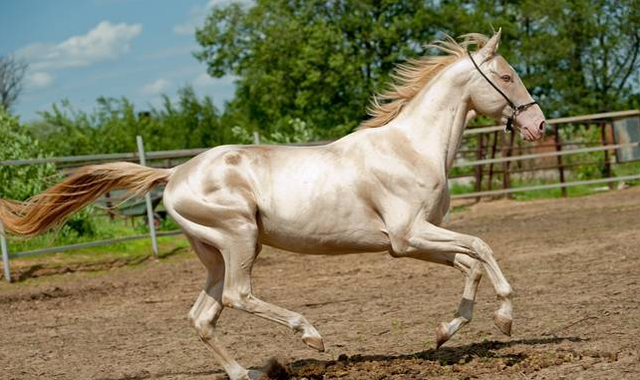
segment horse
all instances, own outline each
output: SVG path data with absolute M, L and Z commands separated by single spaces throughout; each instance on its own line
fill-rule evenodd
M 479 34 L 464 35 L 460 43 L 449 37 L 429 45 L 440 50 L 441 54 L 424 56 L 398 66 L 392 75 L 393 83 L 388 90 L 374 96 L 367 120 L 354 132 L 330 144 L 310 147 L 239 145 L 215 147 L 174 168 L 157 169 L 124 162 L 87 166 L 40 194 L 24 202 L 0 200 L 0 220 L 10 233 L 29 237 L 54 227 L 70 215 L 111 189 L 123 188 L 136 195 L 141 195 L 157 185 L 166 184 L 163 199 L 165 207 L 181 228 L 207 272 L 205 284 L 189 313 L 189 319 L 200 340 L 204 342 L 232 380 L 246 380 L 258 376 L 239 364 L 215 338 L 216 322 L 225 307 L 238 309 L 288 327 L 299 334 L 305 344 L 318 351 L 324 351 L 323 339 L 315 327 L 302 315 L 259 299 L 253 293 L 251 281 L 252 267 L 263 245 L 304 254 L 333 254 L 385 252 L 396 258 L 410 258 L 457 268 L 465 275 L 463 295 L 454 318 L 435 327 L 438 348 L 471 320 L 477 289 L 484 269 L 495 290 L 499 303 L 492 320 L 501 332 L 510 336 L 512 325 L 512 289 L 498 265 L 491 248 L 480 238 L 451 231 L 439 226 L 451 205 L 447 182 L 467 121 L 479 114 L 498 119 L 507 118 L 507 125 L 517 129 L 526 141 L 535 141 L 544 135 L 545 118 L 540 106 L 536 104 L 515 71 L 497 51 L 501 34 L 499 30 L 490 37 Z

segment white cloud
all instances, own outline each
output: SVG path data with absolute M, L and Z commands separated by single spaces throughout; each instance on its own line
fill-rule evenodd
M 216 86 L 233 84 L 234 81 L 239 78 L 230 75 L 219 78 L 215 78 L 206 73 L 201 73 L 194 79 L 193 84 L 194 86 L 199 88 L 212 87 Z
M 87 66 L 101 61 L 112 60 L 129 51 L 131 41 L 142 32 L 142 24 L 113 24 L 108 21 L 102 21 L 94 28 L 82 35 L 73 36 L 59 43 L 33 43 L 17 51 L 16 55 L 30 62 L 30 67 L 38 71 L 63 68 Z
M 167 90 L 170 84 L 170 82 L 164 78 L 160 78 L 152 82 L 145 84 L 140 90 L 142 94 L 149 95 L 159 95 Z
M 29 72 L 26 77 L 26 84 L 27 88 L 32 89 L 43 89 L 48 87 L 54 82 L 54 78 L 51 74 L 44 72 Z
M 178 35 L 188 35 L 192 34 L 195 30 L 195 26 L 188 22 L 184 22 L 186 23 L 175 25 L 173 29 L 174 33 Z
M 198 87 L 208 87 L 216 84 L 219 80 L 219 79 L 211 77 L 211 76 L 205 73 L 202 73 L 196 77 L 194 81 L 194 85 Z

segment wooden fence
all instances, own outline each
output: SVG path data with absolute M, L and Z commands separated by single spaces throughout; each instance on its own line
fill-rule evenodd
M 475 149 L 461 149 L 453 168 L 475 167 L 473 172 L 458 172 L 454 169 L 451 179 L 474 177 L 475 192 L 453 195 L 452 198 L 474 198 L 478 200 L 483 196 L 509 195 L 513 193 L 556 188 L 560 189 L 560 195 L 567 197 L 567 187 L 640 179 L 640 173 L 619 177 L 612 176 L 612 167 L 619 163 L 614 158 L 618 150 L 623 148 L 640 147 L 640 142 L 636 141 L 631 142 L 615 143 L 613 123 L 616 120 L 640 116 L 640 110 L 621 111 L 561 118 L 548 120 L 547 135 L 543 141 L 536 144 L 516 145 L 515 134 L 504 134 L 502 126 L 495 126 L 465 130 L 465 140 L 475 139 Z M 512 187 L 513 174 L 557 171 L 558 183 L 535 186 Z M 599 141 L 562 141 L 561 128 L 582 126 L 586 129 L 598 129 Z M 601 167 L 604 178 L 589 181 L 579 180 L 568 181 L 568 172 L 587 166 Z M 588 160 L 567 163 L 563 157 L 589 153 L 601 153 L 599 159 L 590 155 Z M 528 160 L 529 165 L 516 167 L 512 164 Z M 494 189 L 497 176 L 501 181 L 500 189 Z M 551 163 L 548 158 L 555 158 Z

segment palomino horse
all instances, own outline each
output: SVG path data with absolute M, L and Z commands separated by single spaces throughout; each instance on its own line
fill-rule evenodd
M 439 227 L 449 207 L 447 179 L 467 121 L 477 113 L 497 118 L 508 117 L 526 140 L 537 140 L 544 134 L 544 116 L 510 65 L 496 53 L 500 37 L 499 31 L 491 39 L 477 34 L 467 35 L 460 45 L 450 38 L 432 45 L 447 54 L 420 58 L 396 69 L 394 86 L 374 100 L 370 118 L 358 130 L 331 144 L 317 147 L 249 146 L 221 146 L 210 150 L 173 169 L 153 169 L 130 163 L 114 163 L 81 168 L 77 173 L 26 202 L 1 201 L 0 218 L 7 229 L 17 235 L 30 236 L 48 229 L 110 189 L 125 188 L 136 194 L 144 193 L 157 184 L 166 183 L 163 204 L 181 227 L 208 273 L 205 285 L 188 315 L 199 337 L 211 350 L 231 379 L 249 379 L 254 375 L 238 364 L 214 337 L 215 324 L 224 307 L 236 308 L 286 326 L 301 334 L 302 342 L 315 349 L 324 350 L 323 340 L 314 326 L 302 315 L 266 302 L 253 295 L 251 281 L 252 267 L 263 244 L 299 253 L 328 254 L 357 253 L 388 251 L 393 257 L 417 259 L 457 267 L 466 277 L 463 295 L 455 318 L 448 323 L 440 323 L 436 330 L 438 347 L 470 321 L 481 272 L 485 270 L 496 291 L 500 303 L 493 320 L 502 333 L 510 335 L 512 319 L 512 290 L 500 269 L 489 246 L 479 238 L 450 231 Z M 476 44 L 479 48 L 471 54 L 466 47 Z

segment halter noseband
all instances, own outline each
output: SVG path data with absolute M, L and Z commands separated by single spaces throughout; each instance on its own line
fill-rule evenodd
M 512 110 L 512 114 L 507 119 L 506 130 L 513 131 L 513 126 L 515 119 L 520 113 L 528 108 L 533 105 L 538 103 L 535 101 L 517 106 L 509 98 L 505 93 L 484 74 L 478 65 L 473 58 L 471 52 L 467 51 L 468 54 L 475 67 L 482 76 L 501 96 L 505 98 L 509 106 Z

